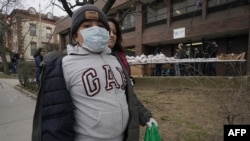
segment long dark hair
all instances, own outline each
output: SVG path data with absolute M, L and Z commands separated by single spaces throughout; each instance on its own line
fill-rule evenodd
M 115 19 L 111 17 L 108 17 L 108 22 L 112 22 L 115 26 L 116 30 L 116 35 L 117 39 L 113 48 L 111 49 L 114 51 L 120 51 L 124 52 L 124 50 L 121 44 L 122 42 L 122 34 L 119 22 Z
M 39 54 L 45 49 L 41 48 L 38 48 L 33 57 L 36 58 L 36 57 L 41 55 Z

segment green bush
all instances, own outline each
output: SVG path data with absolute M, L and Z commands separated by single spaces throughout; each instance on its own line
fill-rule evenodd
M 0 62 L 0 72 L 4 72 L 4 69 L 3 64 L 4 63 Z M 12 70 L 12 63 L 10 62 L 8 62 L 8 66 L 10 70 L 11 72 Z
M 35 65 L 34 61 L 28 61 L 20 60 L 17 65 L 17 72 L 19 81 L 22 86 L 28 88 L 26 89 L 35 90 L 37 89 L 37 86 L 35 82 Z

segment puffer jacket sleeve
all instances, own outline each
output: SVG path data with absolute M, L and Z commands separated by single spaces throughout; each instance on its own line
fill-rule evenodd
M 140 125 L 145 126 L 146 124 L 152 116 L 152 113 L 146 108 L 144 106 L 138 98 L 135 93 L 133 89 L 133 87 L 131 83 L 129 74 L 126 70 L 120 58 L 118 53 L 114 53 L 117 59 L 120 63 L 123 68 L 126 77 L 127 83 L 126 92 L 127 96 L 127 100 L 130 108 L 132 107 L 133 108 L 131 110 L 135 110 L 135 112 L 138 112 L 139 120 Z M 133 114 L 131 111 L 130 112 L 130 114 Z M 134 113 L 135 117 L 136 115 L 136 113 Z
M 38 95 L 37 103 L 33 120 L 32 141 L 74 141 L 74 137 L 75 133 L 74 134 L 73 126 L 75 121 L 73 111 L 74 108 L 71 97 L 69 93 L 66 88 L 62 70 L 62 61 L 63 54 L 58 53 L 54 52 L 50 54 L 52 55 L 48 55 L 48 60 L 45 60 L 46 65 L 44 67 L 42 74 L 42 80 Z
M 131 105 L 137 109 L 131 109 L 136 111 L 134 112 L 138 112 L 138 116 L 140 125 L 145 126 L 146 124 L 152 116 L 152 113 L 146 108 L 145 107 L 138 98 L 135 93 L 132 86 L 131 81 L 127 81 L 127 87 L 126 92 L 128 96 L 127 95 L 127 100 L 129 104 L 130 107 Z M 127 75 L 126 74 L 126 79 L 129 80 L 129 76 Z
M 149 120 L 152 116 L 151 112 L 147 109 L 144 106 L 138 98 L 134 92 L 132 84 L 131 85 L 130 77 L 121 60 L 119 57 L 118 53 L 114 52 L 113 51 L 113 55 L 116 56 L 117 59 L 120 63 L 122 67 L 127 81 L 125 90 L 129 111 L 129 119 L 126 131 L 125 132 L 125 136 L 124 141 L 139 141 L 140 136 L 139 138 L 140 129 L 139 125 L 145 126 L 147 121 L 149 121 Z

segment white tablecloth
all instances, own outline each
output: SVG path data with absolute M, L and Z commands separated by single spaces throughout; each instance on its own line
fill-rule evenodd
M 241 60 L 220 60 L 216 58 L 185 58 L 183 59 L 174 59 L 161 61 L 155 62 L 141 62 L 129 61 L 128 59 L 129 64 L 132 65 L 138 65 L 153 64 L 168 64 L 183 63 L 205 63 L 212 62 L 225 63 L 229 62 L 227 63 L 232 62 L 243 62 L 247 61 L 245 59 Z

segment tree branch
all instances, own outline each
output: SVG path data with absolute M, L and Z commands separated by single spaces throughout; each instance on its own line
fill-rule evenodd
M 69 6 L 67 1 L 65 0 L 60 0 L 61 4 L 62 2 L 63 7 L 70 17 L 72 17 L 73 13 Z M 71 7 L 72 9 L 72 6 Z
M 108 12 L 111 8 L 115 2 L 117 0 L 108 0 L 108 3 L 107 1 L 102 9 L 105 14 L 109 13 Z

